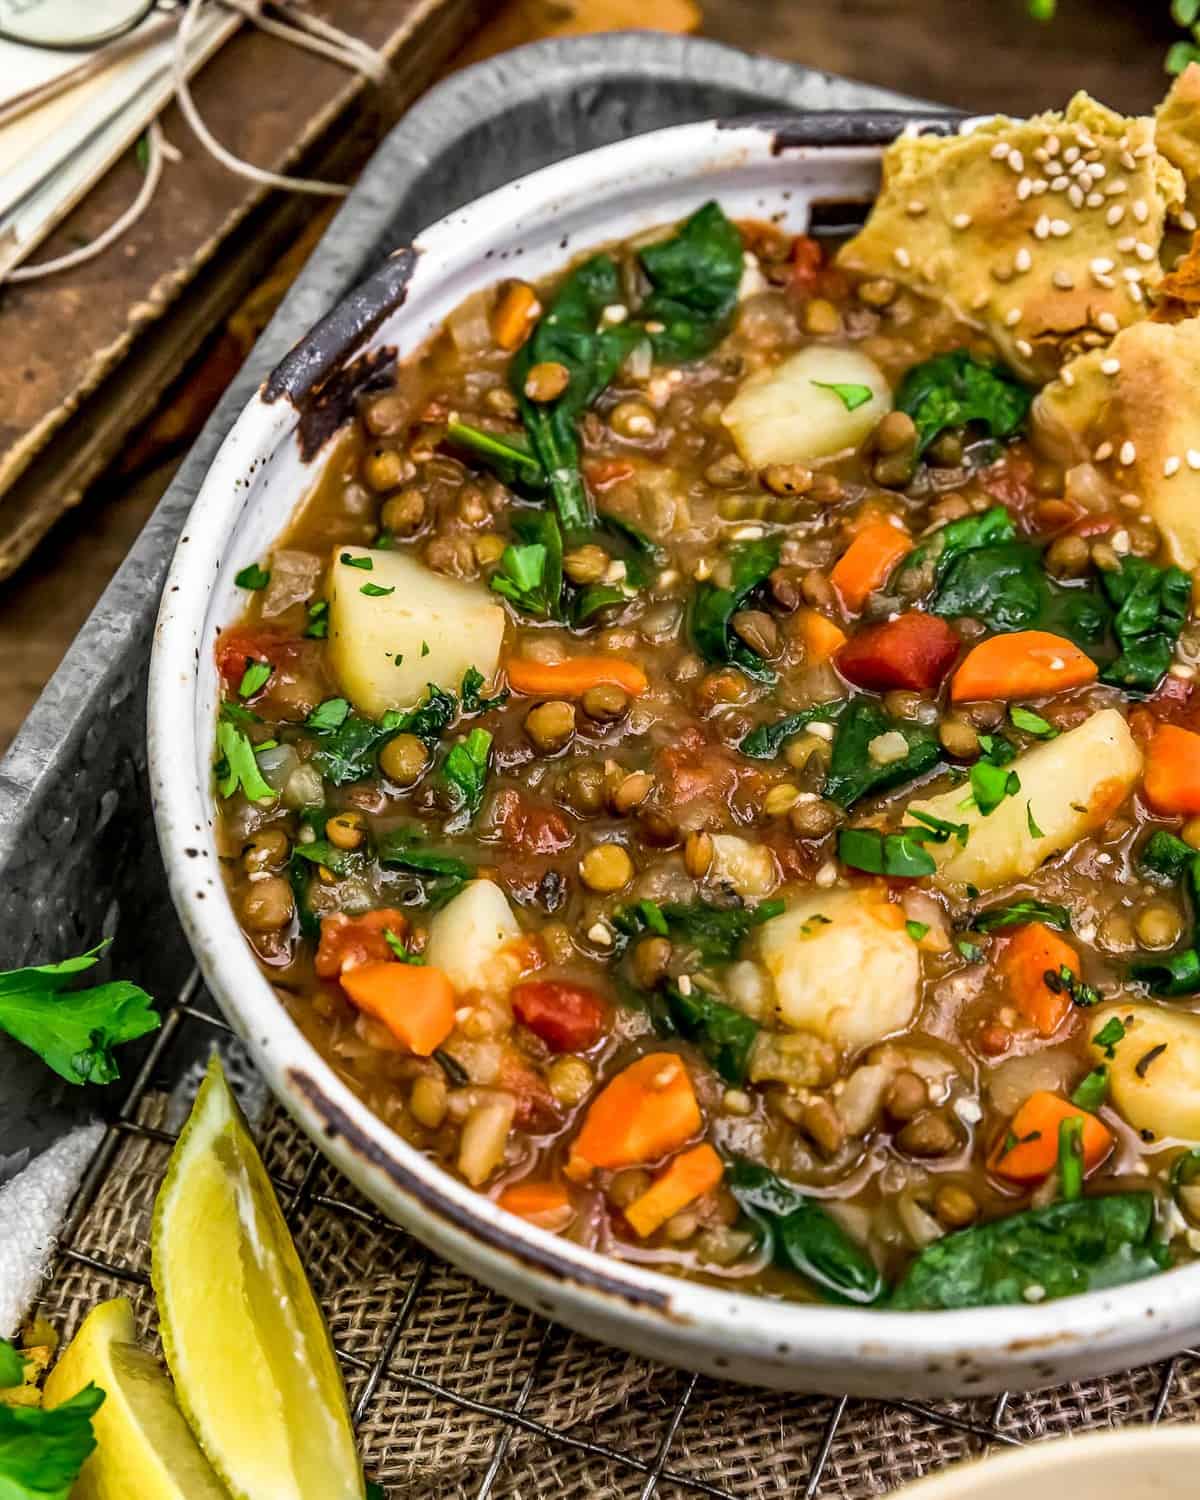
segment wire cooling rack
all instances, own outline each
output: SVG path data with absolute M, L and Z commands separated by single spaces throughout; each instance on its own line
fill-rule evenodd
M 520 1346 L 510 1361 L 522 1371 L 502 1401 L 471 1394 L 470 1357 L 458 1366 L 468 1378 L 453 1382 L 440 1361 L 430 1374 L 404 1357 L 407 1334 L 414 1338 L 426 1320 L 431 1280 L 457 1281 L 469 1300 L 487 1300 L 491 1294 L 458 1276 L 366 1205 L 306 1139 L 271 1176 L 293 1232 L 314 1244 L 305 1226 L 320 1211 L 386 1235 L 388 1244 L 403 1243 L 404 1276 L 396 1280 L 369 1358 L 345 1346 L 331 1317 L 366 1466 L 389 1480 L 386 1407 L 417 1399 L 425 1419 L 445 1430 L 455 1420 L 470 1420 L 471 1462 L 451 1480 L 408 1471 L 389 1494 L 483 1500 L 567 1495 L 672 1500 L 697 1495 L 729 1500 L 775 1496 L 851 1496 L 880 1494 L 950 1461 L 1067 1432 L 1192 1416 L 1200 1393 L 1200 1350 L 1188 1350 L 1158 1365 L 1054 1391 L 930 1404 L 903 1400 L 880 1402 L 753 1392 L 662 1367 L 644 1366 L 651 1379 L 626 1396 L 614 1435 L 539 1415 L 532 1400 L 564 1344 L 578 1337 L 531 1314 L 520 1318 Z M 126 1254 L 96 1253 L 80 1240 L 81 1227 L 112 1181 L 131 1140 L 157 1148 L 156 1177 L 176 1134 L 146 1120 L 154 1081 L 182 1050 L 238 1046 L 193 972 L 171 1003 L 126 1099 L 90 1161 L 62 1231 L 42 1301 L 49 1311 L 73 1304 L 76 1313 L 122 1283 L 136 1296 L 149 1299 L 145 1235 L 121 1243 Z

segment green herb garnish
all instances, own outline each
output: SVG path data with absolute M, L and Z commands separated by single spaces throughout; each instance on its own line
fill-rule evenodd
M 270 571 L 255 563 L 244 568 L 235 575 L 235 583 L 238 587 L 252 591 L 258 591 L 264 589 L 270 581 Z
M 839 398 L 847 412 L 852 412 L 869 402 L 875 394 L 870 387 L 862 384 L 831 382 L 812 380 L 810 383 L 817 387 L 831 391 Z
M 360 593 L 365 596 L 373 598 L 385 597 L 395 593 L 395 586 L 381 586 L 369 581 L 360 587 Z
M 1051 739 L 1058 736 L 1059 731 L 1045 719 L 1032 711 L 1017 705 L 1010 707 L 1009 714 L 1011 721 L 1015 727 L 1040 739 Z
M 930 929 L 928 924 L 909 919 L 905 924 L 906 932 L 914 943 L 920 943 L 926 936 Z
M 340 557 L 341 564 L 366 571 L 373 571 L 373 559 L 369 556 L 356 557 L 348 552 L 343 552 Z
M 243 699 L 250 699 L 260 692 L 272 675 L 273 669 L 269 663 L 256 661 L 248 663 L 238 688 L 238 694 Z
M 917 878 L 933 874 L 936 869 L 936 862 L 922 847 L 911 831 L 885 834 L 873 829 L 853 828 L 840 830 L 838 834 L 838 854 L 843 863 L 866 872 L 894 877 Z
M 908 414 L 916 424 L 918 439 L 917 452 L 919 457 L 944 430 L 978 422 L 985 426 L 990 436 L 999 439 L 1015 436 L 1023 427 L 1032 399 L 1032 392 L 999 366 L 981 363 L 963 349 L 935 357 L 907 371 L 896 393 L 896 408 Z

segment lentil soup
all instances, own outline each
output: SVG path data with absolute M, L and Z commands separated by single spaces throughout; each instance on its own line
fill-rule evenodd
M 513 1214 L 609 1254 L 778 1296 L 920 1309 L 1041 1300 L 1141 1277 L 1200 1251 L 1200 967 L 1191 906 L 1200 881 L 1200 730 L 1191 575 L 1200 559 L 1200 397 L 1154 400 L 1199 361 L 1187 181 L 1168 155 L 1170 132 L 1081 100 L 1062 113 L 888 148 L 881 194 L 864 231 L 840 247 L 701 204 L 687 221 L 577 261 L 543 285 L 505 281 L 460 307 L 426 349 L 365 390 L 321 482 L 268 557 L 239 575 L 248 607 L 216 645 L 223 690 L 216 768 L 225 874 L 248 942 L 303 1032 L 391 1127 Z

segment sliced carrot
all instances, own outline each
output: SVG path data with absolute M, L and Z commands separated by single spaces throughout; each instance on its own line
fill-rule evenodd
M 616 656 L 578 656 L 555 663 L 545 663 L 526 658 L 514 658 L 505 663 L 509 684 L 516 693 L 538 697 L 580 697 L 590 688 L 604 684 L 616 685 L 632 696 L 640 696 L 647 691 L 649 684 L 645 673 L 634 663 Z
M 661 1052 L 645 1055 L 613 1077 L 594 1099 L 571 1151 L 566 1173 L 576 1180 L 586 1180 L 593 1168 L 615 1168 L 653 1163 L 682 1146 L 701 1129 L 702 1118 L 688 1072 L 678 1054 Z
M 1098 667 L 1082 650 L 1066 639 L 1048 632 L 1031 630 L 993 637 L 972 648 L 952 679 L 950 696 L 954 702 L 988 699 L 1010 699 L 1045 696 L 1094 681 L 1098 674 Z
M 536 293 L 527 283 L 517 281 L 509 284 L 500 297 L 493 311 L 491 322 L 491 331 L 496 342 L 502 349 L 515 350 L 525 342 L 541 309 Z
M 1053 1035 L 1072 1008 L 1071 997 L 1061 983 L 1056 990 L 1046 983 L 1047 972 L 1057 977 L 1064 967 L 1077 978 L 1081 970 L 1075 949 L 1051 928 L 1041 922 L 1032 922 L 1020 928 L 1007 940 L 999 964 L 1019 1013 L 1045 1038 Z
M 846 610 L 852 613 L 860 611 L 868 596 L 885 582 L 892 569 L 914 546 L 907 531 L 884 521 L 875 521 L 861 529 L 831 571 L 830 578 Z
M 832 621 L 814 609 L 804 608 L 797 612 L 796 618 L 801 641 L 805 650 L 806 661 L 811 664 L 821 663 L 829 659 L 847 640 L 846 634 Z
M 345 970 L 341 977 L 342 986 L 356 1006 L 384 1024 L 402 1043 L 418 1056 L 429 1056 L 449 1035 L 455 1024 L 455 992 L 447 974 L 435 967 L 394 962 L 370 962 Z
M 1144 777 L 1144 795 L 1151 808 L 1161 815 L 1191 815 L 1200 812 L 1200 734 L 1168 724 L 1158 724 L 1148 746 Z
M 574 1209 L 565 1186 L 559 1183 L 524 1181 L 506 1187 L 500 1194 L 497 1201 L 502 1208 L 542 1228 L 557 1230 L 564 1228 L 574 1215 Z
M 1114 1138 L 1107 1126 L 1095 1116 L 1050 1091 L 1038 1091 L 1026 1099 L 992 1150 L 988 1162 L 991 1171 L 1014 1182 L 1031 1183 L 1043 1179 L 1054 1169 L 1058 1158 L 1060 1124 L 1064 1119 L 1079 1118 L 1083 1119 L 1082 1142 L 1084 1170 L 1090 1171 L 1101 1163 L 1113 1149 Z
M 717 1186 L 722 1179 L 724 1168 L 720 1157 L 711 1145 L 703 1143 L 677 1156 L 647 1190 L 625 1209 L 625 1217 L 641 1238 L 647 1238 L 675 1214 Z

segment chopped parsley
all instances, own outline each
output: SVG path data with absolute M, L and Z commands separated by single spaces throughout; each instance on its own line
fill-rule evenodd
M 928 924 L 909 919 L 905 924 L 906 932 L 913 942 L 920 943 L 926 936 L 930 929 Z
M 308 607 L 308 621 L 304 633 L 305 637 L 313 639 L 323 639 L 327 637 L 328 631 L 328 602 L 324 600 L 319 600 Z
M 318 731 L 328 731 L 337 730 L 345 721 L 351 709 L 347 699 L 338 697 L 324 700 L 311 712 L 305 722 L 305 727 Z
M 1119 1017 L 1113 1015 L 1093 1037 L 1093 1043 L 1103 1050 L 1108 1060 L 1112 1061 L 1115 1056 L 1115 1050 L 1117 1046 L 1126 1036 L 1126 1029 Z
M 1020 901 L 980 912 L 971 921 L 970 925 L 975 930 L 988 933 L 1036 921 L 1061 931 L 1069 931 L 1071 926 L 1069 911 L 1066 906 L 1044 902 L 1030 897 Z
M 270 581 L 271 572 L 255 563 L 244 568 L 235 575 L 235 582 L 238 587 L 252 591 L 258 591 L 264 589 Z
M 866 872 L 895 877 L 918 878 L 935 873 L 936 864 L 931 855 L 921 847 L 918 831 L 911 830 L 885 835 L 874 829 L 850 828 L 840 830 L 838 836 L 838 855 L 844 864 Z
M 230 798 L 239 788 L 250 801 L 275 800 L 276 794 L 263 777 L 255 758 L 254 748 L 247 735 L 223 715 L 217 728 L 217 743 L 222 756 L 217 765 L 218 790 L 222 798 Z
M 369 582 L 361 586 L 360 593 L 371 598 L 385 597 L 395 592 L 395 586 L 382 586 Z
M 1045 719 L 1030 710 L 1014 704 L 1010 709 L 1009 716 L 1014 727 L 1041 739 L 1051 739 L 1058 736 L 1059 731 Z
M 1027 801 L 1027 827 L 1032 838 L 1039 839 L 1045 836 L 1035 820 L 1031 801 Z
M 809 383 L 820 388 L 829 390 L 839 398 L 847 412 L 852 412 L 869 402 L 875 393 L 866 384 L 831 382 L 813 380 Z
M 243 699 L 248 699 L 253 697 L 262 690 L 272 675 L 273 669 L 269 663 L 265 662 L 251 661 L 247 666 L 238 688 L 238 694 Z
M 341 563 L 346 566 L 360 569 L 366 571 L 373 571 L 373 559 L 369 556 L 356 557 L 348 552 L 343 552 L 340 557 Z
M 1015 796 L 1020 790 L 1021 784 L 1017 772 L 1004 769 L 1015 757 L 1015 749 L 1010 741 L 1001 736 L 982 735 L 979 740 L 983 752 L 980 759 L 972 766 L 970 774 L 971 797 L 964 806 L 974 805 L 983 816 L 989 816 L 1008 796 Z
M 1099 1064 L 1086 1075 L 1071 1095 L 1071 1102 L 1080 1108 L 1094 1112 L 1103 1105 L 1107 1098 L 1109 1085 L 1109 1070 L 1107 1064 Z

